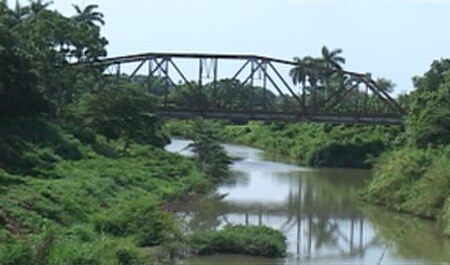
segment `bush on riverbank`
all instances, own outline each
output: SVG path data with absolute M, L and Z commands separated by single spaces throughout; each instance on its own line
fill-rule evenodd
M 281 232 L 265 226 L 249 226 L 238 225 L 234 226 L 226 226 L 223 230 L 206 232 L 193 235 L 190 240 L 191 245 L 198 254 L 202 255 L 225 254 L 240 254 L 271 257 L 283 257 L 286 253 L 286 238 Z
M 338 125 L 307 123 L 292 124 L 274 123 L 267 124 L 259 122 L 251 122 L 244 126 L 231 126 L 227 127 L 227 132 L 230 138 L 237 142 L 252 145 L 287 156 L 294 159 L 298 162 L 311 166 L 338 167 L 346 167 L 367 168 L 372 166 L 370 158 L 379 156 L 382 152 L 390 148 L 396 137 L 399 129 L 394 127 L 360 126 Z
M 378 162 L 375 168 L 374 178 L 368 186 L 363 196 L 367 201 L 378 204 L 384 205 L 394 210 L 412 213 L 429 218 L 435 218 L 441 220 L 448 229 L 450 228 L 448 203 L 450 196 L 450 167 L 449 150 L 445 149 L 440 150 L 407 148 L 403 148 L 383 155 Z

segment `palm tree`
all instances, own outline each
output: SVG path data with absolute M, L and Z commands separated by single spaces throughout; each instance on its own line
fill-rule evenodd
M 306 71 L 305 66 L 302 59 L 298 57 L 294 57 L 294 60 L 296 64 L 290 71 L 289 74 L 294 84 L 295 85 L 304 83 L 306 79 Z
M 306 74 L 308 78 L 308 82 L 310 83 L 311 88 L 316 88 L 317 86 L 317 82 L 319 81 L 320 77 L 320 73 L 319 69 L 322 63 L 321 59 L 314 58 L 310 56 L 307 56 L 303 58 L 303 62 L 305 66 L 306 70 Z
M 30 0 L 29 12 L 31 16 L 31 17 L 35 17 L 53 3 L 52 1 L 44 2 L 41 0 Z
M 307 71 L 306 66 L 304 62 L 301 58 L 295 56 L 294 60 L 296 64 L 290 71 L 289 74 L 292 79 L 294 85 L 301 84 L 302 86 L 302 104 L 303 112 L 305 112 L 306 100 L 306 91 L 305 86 L 307 75 Z
M 103 25 L 105 24 L 105 22 L 103 18 L 105 16 L 101 13 L 93 10 L 99 8 L 97 7 L 99 6 L 94 4 L 86 6 L 83 10 L 77 5 L 74 4 L 73 6 L 78 14 L 74 17 L 77 22 L 81 22 L 85 23 L 90 26 L 97 26 L 96 23 Z
M 339 55 L 343 52 L 340 48 L 331 51 L 325 46 L 323 46 L 321 51 L 322 55 L 322 59 L 325 67 L 327 68 L 331 68 L 337 70 L 342 70 L 342 64 L 345 64 L 345 58 Z
M 15 6 L 13 11 L 9 13 L 11 13 L 13 18 L 14 18 L 14 23 L 18 23 L 24 19 L 28 14 L 29 16 L 29 12 L 28 8 L 23 7 L 21 6 L 19 1 L 17 0 L 16 1 Z

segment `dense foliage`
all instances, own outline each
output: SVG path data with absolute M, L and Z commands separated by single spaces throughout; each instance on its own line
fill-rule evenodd
M 214 135 L 213 131 L 209 128 L 208 124 L 202 121 L 203 120 L 199 120 L 194 122 L 194 126 L 192 129 L 192 140 L 193 142 L 189 145 L 198 163 L 205 171 L 209 175 L 214 177 L 218 180 L 223 179 L 228 176 L 229 172 L 229 165 L 231 164 L 231 160 L 228 156 L 223 146 L 221 146 L 219 141 Z
M 368 201 L 385 205 L 396 210 L 414 213 L 422 216 L 440 219 L 444 226 L 446 233 L 450 235 L 450 161 L 449 157 L 450 135 L 449 117 L 450 111 L 450 62 L 447 58 L 432 63 L 430 70 L 421 77 L 416 77 L 414 81 L 416 89 L 408 97 L 410 107 L 404 141 L 404 147 L 383 155 L 376 165 L 375 177 L 368 187 L 365 196 Z
M 395 127 L 390 128 L 381 126 L 360 126 L 330 125 L 309 123 L 301 124 L 293 124 L 271 123 L 267 124 L 256 122 L 252 122 L 245 126 L 228 126 L 226 130 L 230 139 L 233 141 L 244 144 L 248 144 L 278 153 L 291 158 L 300 163 L 312 166 L 343 167 L 352 167 L 367 168 L 371 166 L 372 162 L 371 158 L 376 157 L 386 150 L 392 147 L 400 129 Z
M 102 76 L 103 69 L 79 64 L 96 60 L 106 55 L 106 39 L 100 35 L 103 15 L 96 11 L 97 6 L 92 5 L 82 8 L 75 6 L 76 15 L 69 17 L 48 9 L 49 4 L 38 0 L 24 6 L 17 5 L 13 10 L 4 1 L 0 1 L 0 215 L 0 264 L 154 264 L 157 255 L 149 247 L 178 244 L 182 236 L 175 218 L 164 210 L 164 205 L 182 194 L 207 192 L 212 186 L 213 179 L 198 168 L 193 161 L 161 150 L 169 140 L 161 130 L 161 122 L 153 114 L 154 98 L 131 81 L 118 77 Z
M 222 121 L 207 121 L 209 127 L 224 141 L 254 146 L 282 155 L 304 165 L 332 167 L 348 167 L 367 168 L 371 167 L 375 158 L 385 151 L 396 146 L 400 141 L 399 137 L 402 127 L 333 125 L 310 123 L 291 124 L 278 122 L 280 123 L 249 122 L 245 124 L 238 124 Z M 173 135 L 187 137 L 192 137 L 190 132 L 193 125 L 190 121 L 173 121 L 165 123 L 166 130 Z
M 38 178 L 31 176 L 20 176 L 1 171 L 0 177 L 2 185 L 0 209 L 2 226 L 1 232 L 2 238 L 0 246 L 0 263 L 8 262 L 12 264 L 28 264 L 33 258 L 22 257 L 23 252 L 10 252 L 10 248 L 19 248 L 33 256 L 45 255 L 48 260 L 48 264 L 58 264 L 62 260 L 71 264 L 115 264 L 115 255 L 120 252 L 123 244 L 141 256 L 149 255 L 135 246 L 151 246 L 168 243 L 180 236 L 174 218 L 163 211 L 160 205 L 165 201 L 182 193 L 196 191 L 201 187 L 207 188 L 209 184 L 192 163 L 181 157 L 152 148 L 144 148 L 137 146 L 132 146 L 128 155 L 112 158 L 91 154 L 92 158 L 75 161 L 62 161 L 55 164 L 53 169 Z M 48 244 L 47 254 L 33 248 L 40 244 Z M 21 239 L 25 236 L 34 243 L 26 244 Z M 43 237 L 47 235 L 55 238 L 48 242 Z M 15 259 L 25 259 L 20 263 Z M 94 249 L 90 249 L 93 245 L 97 245 Z
M 100 73 L 97 68 L 86 71 L 69 66 L 69 62 L 79 62 L 92 61 L 107 54 L 105 48 L 107 41 L 100 34 L 100 28 L 90 20 L 80 20 L 80 14 L 68 18 L 55 11 L 51 11 L 47 9 L 48 4 L 41 1 L 31 2 L 29 6 L 22 7 L 17 3 L 15 9 L 9 9 L 5 1 L 0 1 L 0 29 L 2 37 L 0 41 L 0 72 L 1 114 L 10 116 L 19 115 L 28 115 L 51 111 L 53 115 L 58 115 L 64 104 L 71 102 L 86 89 L 87 81 Z

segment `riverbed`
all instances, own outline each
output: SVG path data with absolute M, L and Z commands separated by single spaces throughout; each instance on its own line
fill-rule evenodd
M 341 169 L 320 169 L 303 167 L 287 162 L 261 150 L 244 146 L 230 145 L 223 145 L 231 157 L 239 158 L 231 165 L 232 177 L 217 187 L 217 193 L 222 195 L 223 199 L 208 199 L 189 203 L 179 215 L 185 224 L 187 232 L 193 231 L 216 230 L 228 224 L 265 225 L 281 230 L 288 238 L 288 254 L 286 258 L 280 259 L 259 258 L 237 255 L 219 255 L 207 257 L 198 257 L 178 262 L 184 265 L 212 265 L 216 264 L 241 265 L 341 264 L 444 264 L 450 261 L 450 240 L 442 235 L 437 223 L 405 215 L 398 214 L 361 202 L 358 194 L 366 181 L 371 177 L 371 170 Z M 187 140 L 173 139 L 167 150 L 189 155 Z

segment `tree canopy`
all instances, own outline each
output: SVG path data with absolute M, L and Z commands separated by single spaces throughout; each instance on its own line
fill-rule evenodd
M 429 70 L 421 77 L 414 77 L 414 83 L 416 88 L 410 95 L 410 106 L 408 118 L 408 135 L 412 144 L 421 147 L 436 147 L 450 144 L 450 59 L 441 59 L 433 62 Z

